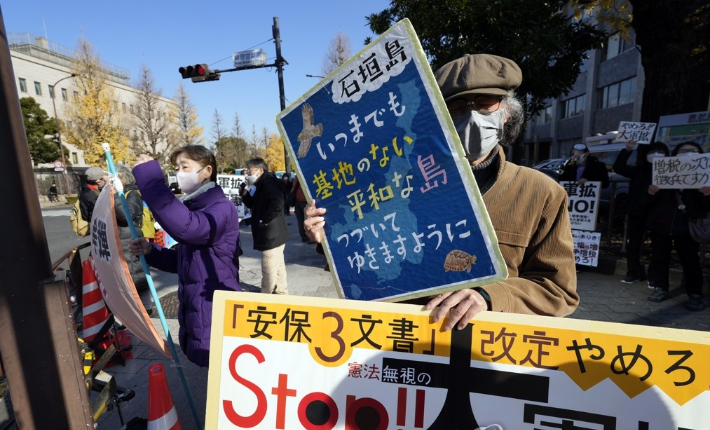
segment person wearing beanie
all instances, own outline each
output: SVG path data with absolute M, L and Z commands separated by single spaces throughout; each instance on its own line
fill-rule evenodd
M 491 311 L 560 316 L 571 314 L 579 304 L 571 226 L 567 206 L 567 193 L 556 182 L 540 172 L 505 161 L 505 148 L 519 136 L 524 120 L 523 108 L 514 91 L 522 82 L 522 73 L 517 64 L 510 59 L 488 54 L 471 54 L 447 63 L 434 74 L 481 193 L 499 242 L 499 246 L 509 273 L 508 279 L 479 287 L 444 293 L 427 299 L 425 309 L 432 310 L 435 322 L 449 316 L 443 329 L 464 328 L 474 316 L 483 311 Z M 313 199 L 306 208 L 305 230 L 311 239 L 320 242 L 324 234 L 323 229 L 325 209 L 316 207 Z
M 595 157 L 590 155 L 587 145 L 583 143 L 574 145 L 571 159 L 566 165 L 562 174 L 559 178 L 559 181 L 572 181 L 576 182 L 580 185 L 584 185 L 587 181 L 601 182 L 601 188 L 606 188 L 610 185 L 608 171 L 606 165 Z

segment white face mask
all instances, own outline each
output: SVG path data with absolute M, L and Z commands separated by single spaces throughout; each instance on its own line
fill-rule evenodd
M 487 115 L 483 115 L 473 110 L 463 116 L 454 120 L 454 123 L 469 162 L 473 162 L 486 156 L 495 148 L 498 143 L 503 130 L 503 110 L 499 110 Z
M 176 173 L 178 185 L 185 194 L 190 194 L 194 192 L 200 188 L 202 184 L 198 177 L 198 173 L 203 170 L 206 166 L 201 169 L 197 171 L 189 172 L 185 172 L 181 171 Z
M 656 158 L 664 157 L 665 154 L 664 154 L 660 152 L 655 152 L 647 154 L 646 158 L 649 163 L 653 163 L 653 160 Z
M 258 180 L 259 176 L 260 175 L 249 175 L 245 177 L 248 184 L 253 185 Z

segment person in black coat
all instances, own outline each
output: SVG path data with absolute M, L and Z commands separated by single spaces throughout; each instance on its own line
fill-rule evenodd
M 624 207 L 618 209 L 628 215 L 627 227 L 628 235 L 628 243 L 626 247 L 627 272 L 621 282 L 630 284 L 648 279 L 649 286 L 653 288 L 653 279 L 650 265 L 648 277 L 640 260 L 645 234 L 647 230 L 648 212 L 642 208 L 640 203 L 652 182 L 652 164 L 645 158 L 650 149 L 653 153 L 667 154 L 667 147 L 662 144 L 641 145 L 637 147 L 637 141 L 631 140 L 626 143 L 626 148 L 620 151 L 613 166 L 613 172 L 630 179 L 629 190 Z M 627 163 L 635 147 L 638 151 L 636 165 L 627 165 Z
M 595 157 L 591 156 L 586 144 L 580 143 L 573 146 L 573 154 L 570 161 L 565 167 L 563 172 L 558 181 L 576 181 L 579 185 L 583 185 L 586 181 L 594 181 L 601 182 L 601 187 L 606 189 L 609 185 L 609 177 L 606 165 Z
M 688 225 L 689 219 L 702 218 L 710 208 L 710 186 L 697 189 L 660 189 L 655 185 L 650 185 L 641 203 L 643 209 L 648 211 L 648 223 L 652 244 L 651 264 L 653 268 L 654 282 L 654 292 L 647 298 L 652 302 L 661 302 L 669 298 L 669 264 L 673 246 L 677 252 L 683 271 L 686 290 L 689 300 L 686 306 L 689 310 L 698 311 L 702 310 L 707 306 L 702 290 L 704 279 L 699 260 L 699 244 L 691 238 Z M 677 145 L 672 154 L 674 156 L 688 152 L 702 153 L 702 148 L 696 142 L 684 142 Z M 652 159 L 653 153 L 649 147 L 648 159 Z
M 80 207 L 82 218 L 88 222 L 90 227 L 93 210 L 100 192 L 109 180 L 107 172 L 98 167 L 90 167 L 85 171 L 86 181 L 82 186 L 79 198 L 80 202 Z
M 255 158 L 247 161 L 246 178 L 248 183 L 255 186 L 254 195 L 250 194 L 245 188 L 242 192 L 243 203 L 252 210 L 251 224 L 253 237 L 254 249 L 262 252 L 262 279 L 261 292 L 268 294 L 287 294 L 288 290 L 284 257 L 285 243 L 290 239 L 284 214 L 284 198 L 281 186 L 277 178 L 272 174 L 268 172 L 268 166 L 262 158 Z

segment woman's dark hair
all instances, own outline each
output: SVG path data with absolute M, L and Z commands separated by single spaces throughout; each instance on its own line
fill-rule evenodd
M 654 142 L 650 144 L 649 144 L 645 154 L 648 154 L 654 152 L 659 152 L 657 151 L 663 152 L 665 156 L 669 156 L 669 152 L 668 148 L 665 143 L 659 142 Z
M 702 154 L 703 150 L 701 146 L 696 142 L 692 141 L 686 141 L 678 144 L 675 147 L 672 152 L 672 155 L 675 156 L 679 153 L 678 152 L 682 146 L 690 145 L 698 149 L 698 152 Z
M 203 146 L 197 145 L 188 145 L 175 150 L 170 156 L 170 161 L 173 166 L 177 164 L 177 158 L 182 154 L 189 159 L 199 163 L 202 167 L 209 165 L 212 167 L 212 173 L 210 179 L 211 181 L 216 182 L 217 178 L 217 164 L 215 156 L 210 150 Z

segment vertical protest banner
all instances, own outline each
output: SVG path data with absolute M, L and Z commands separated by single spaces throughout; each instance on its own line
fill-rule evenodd
M 697 189 L 710 186 L 710 154 L 689 153 L 674 157 L 659 157 L 653 159 L 653 163 L 652 183 L 662 189 Z
M 443 320 L 435 323 L 420 306 L 291 296 L 271 296 L 219 291 L 215 292 L 205 430 L 396 429 L 450 430 L 455 429 L 515 430 L 520 429 L 705 429 L 710 418 L 710 333 L 633 325 L 483 311 L 462 330 L 442 331 Z
M 143 305 L 134 285 L 124 256 L 115 213 L 114 190 L 112 184 L 108 184 L 102 191 L 97 199 L 91 219 L 91 257 L 101 292 L 106 304 L 113 314 L 136 336 L 147 345 L 169 357 L 168 346 L 153 325 Z
M 579 185 L 576 181 L 561 181 L 560 184 L 565 190 L 568 196 L 568 210 L 570 217 L 571 226 L 573 230 L 579 230 L 592 231 L 596 230 L 596 226 L 599 208 L 599 202 L 601 191 L 601 182 L 595 181 L 587 181 L 583 185 Z
M 637 122 L 621 121 L 618 129 L 618 133 L 615 139 L 618 142 L 625 142 L 630 140 L 634 140 L 641 144 L 648 144 L 652 141 L 656 126 L 656 123 L 647 123 Z
M 572 235 L 574 243 L 575 264 L 593 267 L 597 267 L 598 265 L 600 244 L 601 238 L 601 233 L 597 232 L 588 231 L 572 230 Z
M 242 203 L 240 195 L 240 185 L 246 182 L 243 176 L 236 175 L 218 174 L 217 177 L 217 184 L 221 187 L 225 194 L 225 196 L 235 204 L 238 210 L 240 220 L 245 218 L 245 207 Z
M 507 278 L 507 269 L 498 248 L 496 236 L 458 138 L 422 49 L 408 20 L 403 20 L 382 35 L 277 116 L 277 123 L 308 200 L 315 199 L 318 207 L 326 208 L 325 247 L 336 287 L 342 297 L 364 300 L 404 300 L 498 281 Z

